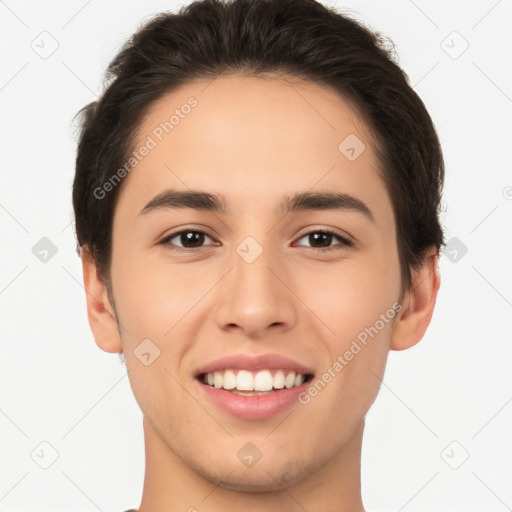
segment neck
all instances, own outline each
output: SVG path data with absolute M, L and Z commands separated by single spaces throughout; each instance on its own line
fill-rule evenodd
M 360 468 L 361 450 L 364 422 L 358 425 L 340 451 L 317 470 L 295 484 L 277 491 L 254 493 L 237 492 L 214 484 L 201 476 L 181 460 L 165 443 L 148 420 L 144 418 L 144 431 L 146 458 L 145 476 L 142 499 L 139 512 L 175 512 L 179 511 L 224 512 L 235 508 L 255 512 L 264 512 L 271 510 L 321 512 L 364 512 L 360 491 Z

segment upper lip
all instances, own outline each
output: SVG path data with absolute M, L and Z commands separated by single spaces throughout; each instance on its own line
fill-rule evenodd
M 196 377 L 205 374 L 228 369 L 243 369 L 251 371 L 255 371 L 269 369 L 280 369 L 292 371 L 302 374 L 313 374 L 314 372 L 311 368 L 283 355 L 271 353 L 256 356 L 252 356 L 245 354 L 234 354 L 217 359 L 206 364 L 199 368 L 196 372 Z

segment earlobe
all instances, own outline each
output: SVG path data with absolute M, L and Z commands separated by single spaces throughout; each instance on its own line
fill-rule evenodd
M 103 350 L 110 353 L 115 353 L 122 352 L 123 348 L 119 331 L 115 316 L 115 312 L 109 299 L 106 285 L 99 274 L 96 263 L 90 250 L 86 245 L 81 248 L 81 255 L 84 284 L 86 293 L 87 311 L 89 323 L 95 340 L 97 345 Z
M 438 256 L 436 248 L 431 248 L 427 253 L 421 267 L 413 272 L 411 287 L 406 293 L 403 302 L 403 308 L 399 316 L 395 319 L 390 344 L 391 350 L 403 350 L 412 347 L 422 339 L 431 320 L 433 313 L 440 284 L 440 277 L 438 267 Z

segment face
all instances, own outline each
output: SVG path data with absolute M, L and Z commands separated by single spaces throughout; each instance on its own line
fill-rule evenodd
M 113 294 L 131 386 L 153 435 L 172 454 L 203 477 L 231 489 L 262 491 L 297 482 L 337 457 L 361 423 L 377 393 L 385 365 L 400 294 L 400 275 L 394 215 L 367 129 L 357 112 L 329 88 L 290 77 L 253 78 L 232 75 L 191 83 L 165 96 L 149 110 L 134 146 L 141 156 L 124 182 L 114 218 L 111 276 Z M 194 192 L 212 196 L 182 196 Z M 255 384 L 259 392 L 247 393 Z

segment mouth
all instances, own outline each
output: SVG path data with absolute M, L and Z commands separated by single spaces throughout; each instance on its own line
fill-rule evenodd
M 221 412 L 242 420 L 266 420 L 286 411 L 296 403 L 300 394 L 305 391 L 314 376 L 314 370 L 286 356 L 275 353 L 268 353 L 259 355 L 239 353 L 235 353 L 210 362 L 197 369 L 194 375 L 199 394 L 203 397 Z
M 284 369 L 266 369 L 255 371 L 243 369 L 228 369 L 205 373 L 201 373 L 196 377 L 201 383 L 212 388 L 224 390 L 240 396 L 263 396 L 283 390 L 288 390 L 300 387 L 314 378 L 314 374 L 310 373 L 302 373 L 283 368 Z
M 247 421 L 268 420 L 281 413 L 285 412 L 294 405 L 298 405 L 300 395 L 305 392 L 310 382 L 314 377 L 313 373 L 301 373 L 284 369 L 272 369 L 253 371 L 242 369 L 227 369 L 205 373 L 200 373 L 195 379 L 199 388 L 198 392 L 221 412 L 237 419 Z

